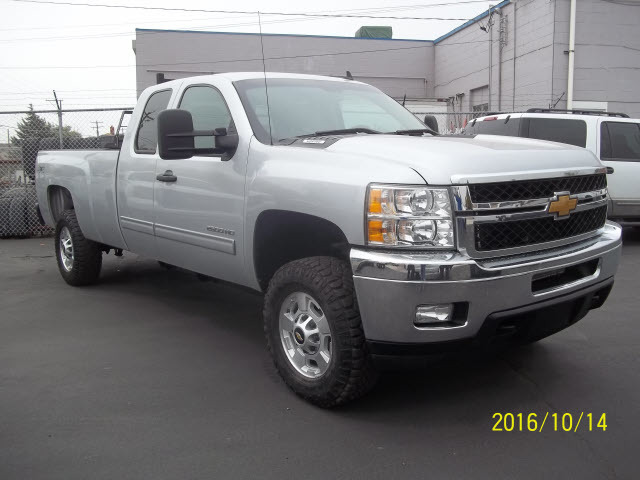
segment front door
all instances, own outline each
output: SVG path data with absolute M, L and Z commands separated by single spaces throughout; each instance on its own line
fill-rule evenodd
M 172 93 L 171 88 L 155 92 L 148 97 L 139 118 L 131 118 L 132 123 L 137 127 L 128 129 L 118 163 L 117 188 L 118 213 L 120 225 L 128 250 L 154 259 L 157 254 L 156 243 L 153 230 L 154 212 L 154 190 L 156 182 L 156 163 L 160 161 L 157 151 L 157 115 L 168 106 Z M 139 102 L 145 102 L 142 97 Z
M 241 139 L 239 147 L 231 158 L 211 155 L 200 155 L 184 160 L 158 160 L 156 167 L 156 176 L 168 175 L 172 181 L 155 181 L 155 233 L 159 259 L 167 263 L 219 278 L 241 283 L 243 271 L 243 225 L 244 185 L 248 150 Z M 188 111 L 193 115 L 194 130 L 211 130 L 222 127 L 235 132 L 233 120 L 220 90 L 211 85 L 194 84 L 186 87 L 177 107 Z M 213 137 L 197 137 L 194 144 L 198 148 L 211 148 L 215 145 Z

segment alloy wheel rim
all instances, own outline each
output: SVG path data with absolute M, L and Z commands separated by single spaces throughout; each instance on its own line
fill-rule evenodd
M 69 230 L 66 226 L 61 229 L 60 234 L 59 240 L 60 252 L 60 259 L 64 269 L 69 273 L 73 268 L 74 252 L 72 238 Z
M 327 319 L 318 302 L 309 294 L 302 292 L 294 292 L 286 297 L 281 306 L 279 317 L 279 327 L 281 342 L 286 357 L 295 370 L 306 378 L 318 378 L 325 374 L 331 364 L 332 352 L 331 330 Z

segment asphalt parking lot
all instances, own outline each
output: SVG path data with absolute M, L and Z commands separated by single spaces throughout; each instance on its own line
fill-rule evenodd
M 638 478 L 640 427 L 640 331 L 638 321 L 640 266 L 640 231 L 625 232 L 622 264 L 613 292 L 606 305 L 571 328 L 533 346 L 496 354 L 457 355 L 435 360 L 421 370 L 385 374 L 376 389 L 367 398 L 332 412 L 315 408 L 293 395 L 278 377 L 265 351 L 261 322 L 261 296 L 222 283 L 202 282 L 187 272 L 162 270 L 154 261 L 127 254 L 122 258 L 106 256 L 100 285 L 80 289 L 67 286 L 57 272 L 51 239 L 0 240 L 0 479 L 90 479 L 379 478 Z M 607 414 L 607 431 L 555 432 L 548 422 L 543 432 L 492 432 L 495 412 L 570 414 Z

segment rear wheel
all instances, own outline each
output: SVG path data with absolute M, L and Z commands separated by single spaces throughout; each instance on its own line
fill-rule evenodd
M 61 275 L 68 284 L 75 286 L 89 285 L 96 282 L 100 273 L 102 262 L 102 250 L 99 244 L 85 238 L 80 228 L 74 210 L 66 210 L 62 212 L 61 217 L 56 226 L 55 239 L 56 258 Z
M 345 262 L 333 257 L 311 257 L 288 263 L 278 270 L 271 281 L 265 298 L 264 311 L 265 333 L 270 353 L 278 371 L 288 386 L 296 393 L 312 403 L 322 407 L 333 407 L 350 401 L 366 393 L 374 384 L 377 377 L 366 349 L 366 344 L 356 300 L 350 268 Z

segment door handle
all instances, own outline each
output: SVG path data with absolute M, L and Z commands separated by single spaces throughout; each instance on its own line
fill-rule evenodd
M 173 174 L 172 170 L 167 170 L 162 174 L 158 174 L 156 177 L 157 180 L 163 182 L 176 182 L 178 177 Z

